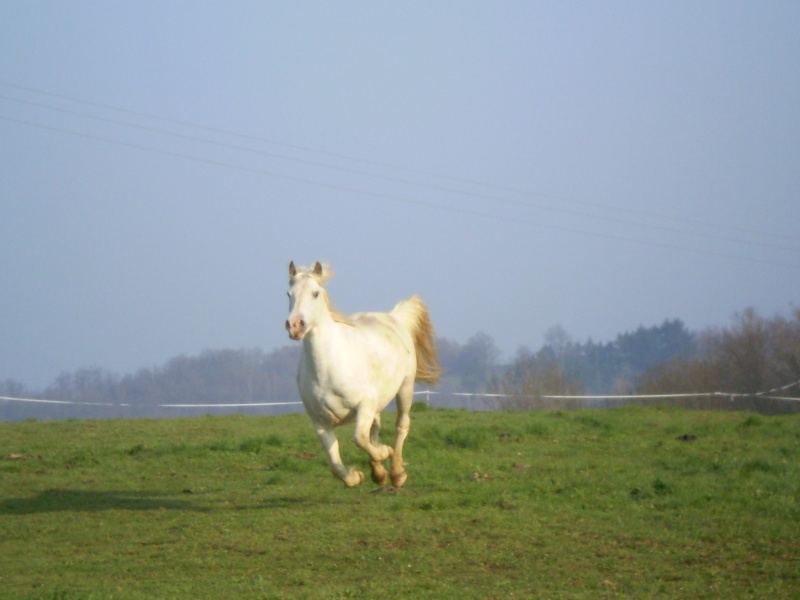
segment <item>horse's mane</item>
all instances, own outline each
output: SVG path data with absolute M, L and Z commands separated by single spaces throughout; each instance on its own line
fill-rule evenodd
M 316 280 L 321 287 L 335 274 L 328 263 L 316 263 L 321 266 L 319 270 L 315 267 L 310 268 L 303 266 L 297 266 L 295 274 L 290 277 L 289 285 L 293 285 L 296 280 L 303 277 L 310 277 Z M 349 325 L 354 325 L 351 319 L 339 311 L 332 305 L 329 295 L 323 286 L 322 292 L 327 307 L 334 321 Z
M 327 307 L 331 316 L 335 322 L 337 322 L 349 325 L 354 325 L 353 321 L 348 317 L 336 309 L 332 304 L 329 296 L 326 290 L 323 289 L 323 295 L 325 299 Z

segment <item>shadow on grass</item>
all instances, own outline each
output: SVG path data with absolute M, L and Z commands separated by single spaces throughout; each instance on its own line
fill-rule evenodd
M 237 506 L 237 510 L 281 509 L 301 507 L 318 506 L 321 502 L 307 497 L 277 496 L 268 498 L 247 506 Z
M 61 489 L 49 489 L 32 498 L 8 498 L 0 501 L 0 514 L 31 514 L 68 511 L 75 512 L 97 512 L 109 510 L 151 511 L 156 510 L 188 510 L 204 512 L 208 509 L 195 506 L 191 501 L 178 500 L 157 492 L 139 491 L 104 491 Z

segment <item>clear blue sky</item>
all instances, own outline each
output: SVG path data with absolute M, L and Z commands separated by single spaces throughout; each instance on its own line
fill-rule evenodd
M 492 336 L 508 360 L 521 345 L 537 349 L 547 329 L 559 324 L 577 340 L 609 341 L 621 332 L 679 317 L 692 329 L 729 324 L 732 314 L 752 305 L 766 316 L 787 312 L 800 301 L 800 3 L 796 2 L 185 2 L 36 2 L 8 0 L 0 6 L 0 376 L 43 387 L 61 372 L 96 365 L 122 374 L 208 348 L 277 347 L 290 343 L 285 333 L 287 263 L 327 259 L 338 272 L 328 289 L 342 311 L 386 310 L 413 292 L 427 299 L 439 335 L 461 342 L 480 331 Z

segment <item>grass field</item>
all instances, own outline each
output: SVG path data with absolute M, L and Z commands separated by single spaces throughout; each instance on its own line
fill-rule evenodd
M 800 415 L 767 417 L 750 414 L 633 407 L 602 411 L 490 413 L 424 409 L 413 412 L 412 431 L 405 448 L 410 480 L 400 491 L 367 484 L 349 491 L 332 477 L 305 414 L 276 417 L 207 417 L 188 419 L 0 423 L 0 597 L 5 599 L 258 598 L 800 598 Z M 350 443 L 351 429 L 340 430 L 345 461 L 367 467 L 365 456 Z

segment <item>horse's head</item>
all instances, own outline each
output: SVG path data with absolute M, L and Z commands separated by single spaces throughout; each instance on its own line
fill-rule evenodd
M 322 285 L 328 274 L 325 271 L 320 263 L 316 262 L 313 269 L 297 268 L 292 261 L 289 266 L 289 316 L 284 326 L 293 340 L 302 340 L 305 336 L 319 321 L 321 316 L 327 312 L 326 295 Z

